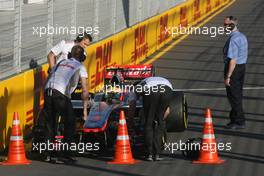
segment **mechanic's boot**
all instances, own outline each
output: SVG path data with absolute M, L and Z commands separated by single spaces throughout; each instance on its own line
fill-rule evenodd
M 75 156 L 73 152 L 71 152 L 67 151 L 69 152 L 64 152 L 61 158 L 64 162 L 66 164 L 71 164 L 77 162 L 77 159 L 73 156 Z
M 44 157 L 44 161 L 47 162 L 51 162 L 52 159 L 50 155 L 48 155 Z
M 52 157 L 51 163 L 58 164 L 63 164 L 66 162 L 60 157 L 54 157 L 53 159 Z
M 78 159 L 73 158 L 75 157 L 67 156 L 61 156 L 63 157 L 58 157 L 58 159 L 56 161 L 57 164 L 72 164 L 78 161 L 76 160 Z
M 43 159 L 45 162 L 56 163 L 57 157 L 57 152 L 45 152 L 44 155 L 44 159 Z
M 145 159 L 147 161 L 153 161 L 153 157 L 150 153 L 150 155 L 147 155 Z
M 233 123 L 231 122 L 227 124 L 225 128 L 228 129 L 245 129 L 245 123 L 240 124 L 236 123 Z
M 159 156 L 161 155 L 156 154 L 154 158 L 155 161 L 162 161 L 163 159 L 163 158 Z
M 235 123 L 234 122 L 230 122 L 224 127 L 227 129 L 233 129 L 235 127 Z

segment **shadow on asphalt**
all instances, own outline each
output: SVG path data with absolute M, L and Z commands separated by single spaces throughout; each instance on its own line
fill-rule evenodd
M 250 155 L 246 154 L 248 155 L 233 153 L 235 152 L 227 152 L 221 151 L 219 155 L 223 157 L 237 160 L 241 161 L 241 160 L 250 162 L 259 163 L 264 163 L 264 157 L 261 157 L 253 155 Z M 253 158 L 248 158 L 248 157 L 252 157 Z
M 214 129 L 215 133 L 219 134 L 224 135 L 234 136 L 247 138 L 260 140 L 264 140 L 264 136 L 263 134 L 255 133 L 251 133 L 238 131 L 226 130 Z M 192 127 L 194 126 L 189 127 L 186 129 L 187 131 L 200 132 L 203 130 L 203 124 L 201 123 L 196 123 L 190 122 L 190 124 L 194 125 L 198 125 L 202 127 Z

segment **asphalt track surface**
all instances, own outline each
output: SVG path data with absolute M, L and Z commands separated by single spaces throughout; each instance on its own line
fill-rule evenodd
M 185 89 L 189 106 L 189 127 L 185 132 L 181 133 L 170 134 L 169 138 L 169 142 L 175 142 L 184 141 L 191 137 L 202 137 L 201 133 L 203 126 L 204 110 L 206 106 L 212 108 L 215 133 L 218 142 L 232 142 L 232 151 L 219 151 L 220 157 L 227 161 L 221 165 L 197 165 L 193 164 L 188 160 L 184 159 L 178 150 L 172 154 L 168 152 L 164 154 L 166 160 L 159 162 L 150 162 L 142 161 L 134 165 L 127 166 L 117 165 L 108 165 L 106 161 L 111 159 L 111 157 L 79 157 L 76 165 L 57 165 L 36 161 L 27 166 L 0 166 L 0 176 L 20 176 L 24 175 L 31 176 L 66 176 L 64 175 L 114 176 L 135 176 L 160 175 L 173 176 L 177 175 L 192 176 L 233 176 L 237 175 L 244 176 L 263 176 L 264 170 L 264 89 L 252 89 L 250 88 L 264 87 L 264 34 L 263 36 L 264 28 L 264 4 L 262 0 L 237 0 L 234 4 L 208 22 L 205 26 L 219 26 L 223 24 L 223 18 L 228 15 L 233 15 L 239 18 L 240 26 L 240 30 L 247 35 L 249 43 L 249 54 L 245 84 L 250 89 L 244 90 L 244 108 L 247 121 L 246 129 L 242 130 L 228 130 L 223 127 L 228 123 L 228 115 L 230 108 L 225 95 L 225 91 L 215 88 L 223 88 L 223 67 L 222 50 L 226 37 L 220 36 L 213 38 L 203 35 L 191 35 L 167 52 L 158 60 L 154 62 L 157 75 L 168 78 L 173 84 L 175 89 Z M 211 89 L 201 91 L 193 89 Z

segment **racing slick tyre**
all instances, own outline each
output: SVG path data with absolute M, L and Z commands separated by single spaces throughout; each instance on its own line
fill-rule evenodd
M 169 105 L 170 109 L 170 113 L 167 118 L 166 121 L 167 132 L 180 132 L 184 131 L 187 127 L 188 123 L 188 119 L 187 104 L 186 98 L 183 92 L 178 91 L 174 91 L 172 95 L 171 101 Z

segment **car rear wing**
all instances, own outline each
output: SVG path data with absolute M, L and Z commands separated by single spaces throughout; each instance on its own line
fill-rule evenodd
M 154 76 L 154 69 L 152 65 L 126 65 L 122 66 L 113 66 L 105 69 L 104 76 L 105 81 L 110 80 L 116 73 L 121 74 L 125 81 L 126 80 L 140 80 L 144 79 L 148 77 Z

